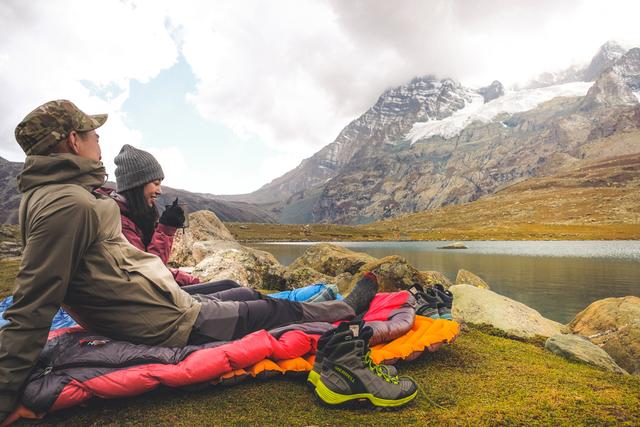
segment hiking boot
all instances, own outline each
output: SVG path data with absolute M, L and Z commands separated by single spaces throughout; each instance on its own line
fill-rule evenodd
M 366 312 L 368 309 L 379 288 L 377 278 L 372 272 L 366 272 L 360 280 L 356 284 L 354 288 L 343 301 L 352 307 L 356 316 L 360 315 Z
M 364 325 L 363 321 L 342 322 L 336 327 L 324 333 L 318 341 L 314 363 L 312 369 L 309 373 L 307 380 L 308 385 L 315 389 L 317 382 L 320 377 L 322 365 L 324 357 L 324 349 L 329 342 L 333 340 L 335 342 L 344 339 L 344 333 L 351 333 L 349 329 L 351 325 L 356 325 L 361 329 Z M 380 365 L 391 376 L 397 376 L 398 373 L 396 368 L 392 365 Z
M 368 345 L 369 340 L 373 334 L 373 330 L 368 326 L 350 325 L 345 334 L 337 334 L 323 347 L 324 355 L 320 377 L 316 384 L 315 393 L 323 402 L 329 405 L 337 405 L 352 401 L 366 399 L 372 404 L 379 407 L 396 407 L 406 404 L 411 401 L 417 396 L 418 388 L 414 381 L 407 377 L 391 376 L 385 368 L 373 362 Z
M 442 284 L 435 284 L 433 287 L 437 295 L 442 301 L 442 303 L 438 305 L 438 311 L 440 318 L 448 320 L 452 320 L 451 310 L 452 306 L 453 298 L 453 294 L 449 290 L 445 289 Z
M 414 284 L 409 290 L 416 300 L 416 314 L 434 319 L 440 318 L 438 308 L 438 304 L 443 304 L 443 301 L 438 296 L 434 289 L 430 287 L 426 288 L 426 291 L 420 284 Z

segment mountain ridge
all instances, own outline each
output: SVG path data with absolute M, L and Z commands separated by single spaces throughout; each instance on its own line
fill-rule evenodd
M 158 205 L 160 210 L 177 197 L 188 206 L 189 212 L 204 209 L 213 211 L 221 220 L 229 222 L 238 221 L 242 222 L 271 223 L 276 222 L 272 215 L 258 207 L 248 203 L 232 201 L 220 201 L 209 196 L 163 186 L 163 193 L 158 199 Z M 23 162 L 12 162 L 0 157 L 0 201 L 0 224 L 15 224 L 19 223 L 18 210 L 22 194 L 18 191 L 16 179 L 23 167 Z M 104 187 L 115 188 L 115 183 L 107 182 Z

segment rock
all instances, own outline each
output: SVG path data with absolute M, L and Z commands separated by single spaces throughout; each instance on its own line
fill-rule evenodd
M 208 254 L 194 267 L 193 274 L 203 281 L 230 279 L 234 280 L 243 285 L 253 288 L 280 290 L 286 290 L 285 269 L 270 253 L 251 248 L 245 247 L 234 241 L 211 241 L 209 242 L 200 242 L 196 244 L 209 249 Z
M 478 89 L 478 93 L 483 96 L 484 102 L 486 103 L 492 100 L 504 95 L 504 88 L 500 81 L 494 80 L 491 85 Z
M 452 282 L 442 273 L 437 271 L 420 271 L 423 278 L 428 285 L 441 284 L 447 287 L 451 286 Z
M 300 267 L 293 269 L 287 268 L 284 274 L 284 277 L 287 289 L 294 289 L 317 283 L 333 283 L 334 279 L 331 277 L 323 274 L 309 267 Z
M 535 310 L 521 303 L 488 290 L 465 284 L 451 286 L 449 289 L 454 295 L 452 314 L 456 320 L 477 324 L 486 324 L 503 331 L 508 335 L 521 338 L 548 337 L 559 334 L 563 332 L 563 326 L 559 323 L 543 317 Z
M 0 244 L 0 259 L 14 257 L 20 257 L 22 254 L 22 245 L 12 241 L 2 241 Z
M 490 288 L 488 284 L 482 279 L 478 276 L 468 271 L 463 269 L 459 269 L 456 278 L 456 285 L 462 284 L 466 284 L 474 286 L 479 288 L 488 289 Z
M 177 232 L 174 238 L 171 255 L 169 259 L 169 263 L 174 266 L 189 265 L 196 265 L 201 259 L 197 260 L 193 257 L 192 248 L 195 242 L 215 240 L 236 241 L 229 231 L 213 212 L 203 210 L 194 212 L 189 215 L 189 227 Z
M 569 334 L 559 334 L 548 338 L 545 343 L 545 348 L 550 351 L 565 358 L 579 361 L 591 364 L 612 372 L 622 373 L 626 374 L 626 372 L 616 364 L 614 360 L 602 349 L 581 336 Z
M 362 266 L 377 259 L 365 253 L 355 252 L 340 246 L 327 243 L 321 243 L 310 247 L 303 255 L 295 260 L 289 267 L 290 271 L 300 267 L 309 267 L 323 274 L 331 276 L 336 276 L 342 273 L 347 272 L 353 274 L 359 271 Z
M 631 374 L 640 375 L 640 297 L 628 296 L 621 298 L 608 298 L 594 302 L 581 312 L 570 322 L 569 326 L 572 332 L 584 336 L 607 352 L 616 362 L 621 367 Z
M 469 249 L 461 242 L 457 242 L 455 243 L 440 247 L 437 248 L 439 249 Z
M 364 265 L 360 269 L 360 273 L 353 276 L 351 283 L 351 287 L 355 286 L 355 283 L 362 277 L 362 273 L 369 271 L 373 272 L 377 276 L 381 292 L 390 292 L 407 289 L 414 284 L 427 285 L 425 278 L 421 272 L 416 269 L 403 258 L 399 256 L 389 256 Z
M 338 287 L 339 292 L 344 295 L 350 290 L 351 284 L 353 280 L 353 275 L 349 273 L 341 273 L 334 278 L 334 282 Z

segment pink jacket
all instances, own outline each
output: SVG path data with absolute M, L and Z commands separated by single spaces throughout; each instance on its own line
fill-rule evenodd
M 112 189 L 106 188 L 98 188 L 96 192 L 113 198 L 117 203 L 120 208 L 122 227 L 122 233 L 132 245 L 141 250 L 158 256 L 162 261 L 166 265 L 171 252 L 173 241 L 177 228 L 170 226 L 158 223 L 152 236 L 150 243 L 145 248 L 142 238 L 142 232 L 133 221 L 126 215 L 127 209 L 126 200 Z M 189 274 L 178 269 L 169 268 L 177 283 L 181 286 L 196 284 L 200 283 L 199 279 Z

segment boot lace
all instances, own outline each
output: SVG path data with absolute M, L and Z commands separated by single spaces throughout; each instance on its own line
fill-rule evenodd
M 388 368 L 386 366 L 377 364 L 372 360 L 371 355 L 371 351 L 368 351 L 364 356 L 363 360 L 368 369 L 375 373 L 379 377 L 390 383 L 395 384 L 399 384 L 399 378 L 397 375 L 393 376 L 389 374 Z

